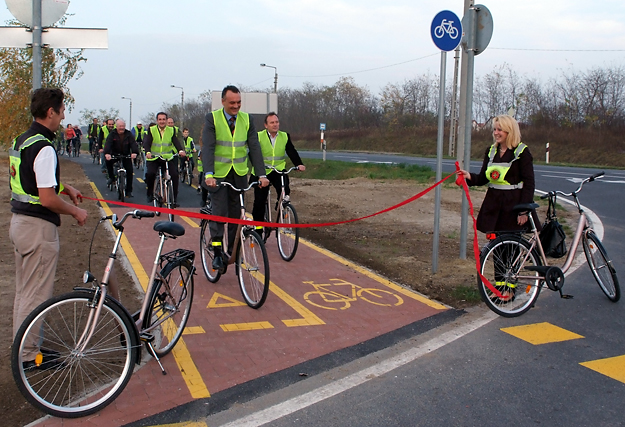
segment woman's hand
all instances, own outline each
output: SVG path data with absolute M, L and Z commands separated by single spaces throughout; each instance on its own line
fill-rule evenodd
M 464 170 L 460 170 L 462 169 L 456 171 L 457 178 L 456 181 L 456 185 L 461 186 L 462 184 L 462 179 L 467 180 L 465 181 L 470 181 L 471 177 L 469 172 Z
M 522 226 L 523 225 L 528 221 L 528 217 L 529 213 L 524 213 L 526 214 L 519 214 L 517 218 L 517 221 L 518 225 Z

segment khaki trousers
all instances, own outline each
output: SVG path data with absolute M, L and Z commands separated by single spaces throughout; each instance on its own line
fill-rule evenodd
M 13 314 L 13 338 L 25 319 L 38 305 L 52 297 L 56 270 L 60 250 L 59 237 L 57 226 L 48 221 L 38 218 L 20 214 L 13 214 L 10 226 L 9 234 L 15 250 L 16 278 L 16 289 Z M 25 349 L 24 360 L 33 360 L 39 351 L 39 342 L 27 343 Z

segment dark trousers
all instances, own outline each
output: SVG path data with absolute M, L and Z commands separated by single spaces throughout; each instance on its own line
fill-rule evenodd
M 133 186 L 133 166 L 132 159 L 127 158 L 122 159 L 122 164 L 126 172 L 126 192 L 132 192 Z M 106 160 L 106 166 L 108 173 L 109 178 L 115 179 L 116 174 L 116 170 L 114 168 L 116 161 L 112 160 Z
M 145 181 L 147 188 L 147 194 L 149 197 L 153 197 L 155 180 L 160 166 L 163 170 L 163 175 L 165 170 L 165 163 L 167 163 L 169 172 L 171 176 L 172 180 L 174 195 L 174 199 L 177 200 L 179 180 L 178 166 L 176 157 L 167 162 L 160 159 L 146 161 L 146 170 Z
M 96 140 L 96 138 L 94 137 L 90 137 L 88 138 L 89 144 L 89 153 L 91 153 L 93 149 L 93 146 Z
M 263 188 L 256 186 L 254 188 L 254 201 L 252 213 L 254 221 L 264 221 L 265 205 L 271 186 L 277 189 L 278 198 L 282 188 L 281 179 L 281 175 L 272 170 L 267 176 L 268 181 L 269 180 L 271 185 Z M 289 179 L 288 175 L 284 175 L 285 183 L 285 195 L 290 195 Z M 250 182 L 258 181 L 258 177 L 252 175 L 250 178 Z
M 240 202 L 239 193 L 229 188 L 219 185 L 223 181 L 229 182 L 238 188 L 245 188 L 247 185 L 247 176 L 238 176 L 232 168 L 227 176 L 223 178 L 217 179 L 217 187 L 209 187 L 213 215 L 238 219 L 240 216 Z M 214 242 L 222 242 L 224 231 L 224 222 L 209 221 L 209 227 L 211 236 Z M 228 248 L 232 248 L 234 243 L 236 231 L 238 227 L 238 224 L 228 223 Z

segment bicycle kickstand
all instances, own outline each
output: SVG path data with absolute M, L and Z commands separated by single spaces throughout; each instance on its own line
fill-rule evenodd
M 563 294 L 561 289 L 559 289 L 560 297 L 563 299 L 572 299 L 575 298 L 571 295 L 565 294 Z
M 159 358 L 154 350 L 154 349 L 151 342 L 149 342 L 147 343 L 153 356 L 159 365 L 162 371 L 163 376 L 164 375 L 168 375 L 167 374 Z

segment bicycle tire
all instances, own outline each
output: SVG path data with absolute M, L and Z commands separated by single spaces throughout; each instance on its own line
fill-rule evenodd
M 190 167 L 190 160 L 186 161 L 189 165 L 187 168 L 186 179 L 186 183 L 190 186 L 192 186 L 193 176 L 192 172 L 192 168 Z
M 269 276 L 269 263 L 265 246 L 260 237 L 254 230 L 244 230 L 242 232 L 240 244 L 237 250 L 236 260 L 236 268 L 240 289 L 244 299 L 248 306 L 257 309 L 261 307 L 266 300 L 269 288 L 270 277 Z
M 209 221 L 203 219 L 201 222 L 200 243 L 201 259 L 204 273 L 208 281 L 215 284 L 220 278 L 221 274 L 219 271 L 212 268 L 212 262 L 214 258 L 214 251 L 212 245 L 212 241 L 209 228 Z
M 280 227 L 276 229 L 276 236 L 280 255 L 284 261 L 291 261 L 294 257 L 298 248 L 299 238 L 299 228 L 290 228 Z M 283 224 L 298 224 L 298 218 L 294 207 L 289 203 L 283 204 L 282 210 L 278 212 L 278 223 Z
M 542 261 L 535 250 L 531 250 L 531 245 L 526 239 L 519 235 L 502 235 L 488 243 L 482 250 L 480 256 L 480 272 L 489 282 L 499 290 L 512 292 L 512 296 L 507 299 L 500 299 L 491 289 L 486 286 L 478 275 L 478 289 L 483 300 L 490 309 L 499 315 L 505 317 L 517 317 L 528 311 L 534 304 L 539 295 L 543 282 L 538 273 L 522 269 L 523 276 L 536 276 L 531 279 L 517 279 L 521 259 L 527 258 L 523 266 L 543 266 Z M 509 284 L 515 286 L 510 288 Z
M 173 182 L 170 180 L 166 182 L 165 190 L 167 194 L 166 204 L 167 202 L 167 208 L 171 209 L 175 209 L 174 195 L 173 188 Z M 169 213 L 168 215 L 169 221 L 174 221 L 174 214 Z
M 157 208 L 162 208 L 163 206 L 162 182 L 162 179 L 160 175 L 160 174 L 156 176 L 155 182 L 153 190 L 153 206 Z M 155 214 L 156 216 L 160 216 L 161 213 L 157 211 Z
M 118 170 L 117 184 L 118 197 L 121 202 L 125 202 L 126 180 L 125 172 L 120 170 Z
M 98 323 L 93 335 L 83 350 L 76 349 L 76 344 L 80 339 L 91 311 L 94 292 L 83 290 L 54 297 L 41 304 L 24 320 L 13 342 L 11 361 L 14 379 L 22 395 L 35 407 L 46 413 L 57 417 L 76 418 L 95 413 L 110 404 L 123 390 L 131 377 L 138 355 L 139 339 L 132 318 L 119 303 L 108 297 L 103 304 Z M 24 345 L 29 342 L 39 342 L 41 347 L 58 352 L 61 365 L 36 368 L 24 369 L 22 356 Z
M 593 275 L 601 289 L 611 302 L 615 302 L 619 301 L 621 294 L 620 287 L 612 261 L 600 240 L 593 231 L 585 233 L 582 240 L 583 246 L 587 261 Z M 593 252 L 592 244 L 597 249 Z
M 145 322 L 145 328 L 150 328 L 160 322 L 160 339 L 155 339 L 152 343 L 152 348 L 146 345 L 148 351 L 153 350 L 159 358 L 168 354 L 178 342 L 188 321 L 192 304 L 194 288 L 193 273 L 193 263 L 188 259 L 170 261 L 164 266 L 160 273 L 164 280 L 157 279 L 150 300 L 149 312 Z M 152 329 L 150 333 L 155 334 Z
M 265 203 L 264 222 L 271 222 L 269 207 L 269 197 L 268 197 Z M 271 233 L 272 229 L 272 228 L 268 227 L 264 227 L 263 230 L 263 242 L 266 243 Z

